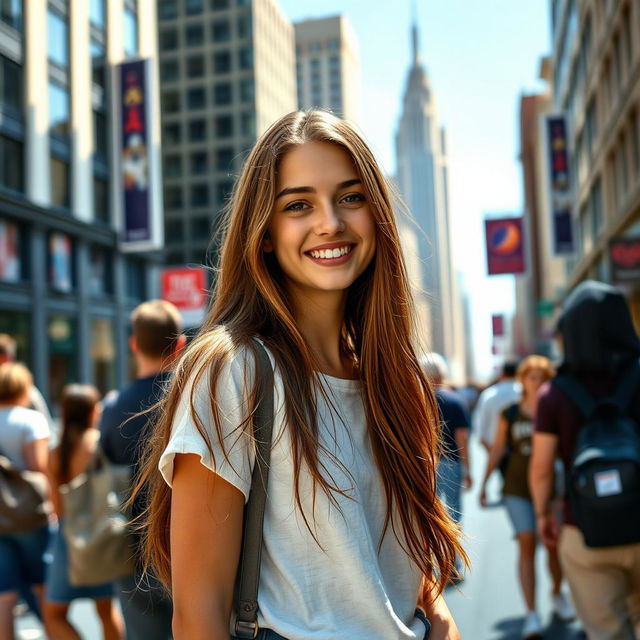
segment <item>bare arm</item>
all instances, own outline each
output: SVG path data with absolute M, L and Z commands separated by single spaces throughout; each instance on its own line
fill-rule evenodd
M 550 508 L 553 494 L 554 476 L 554 464 L 557 450 L 558 440 L 557 435 L 541 432 L 534 432 L 533 437 L 532 454 L 529 466 L 529 484 L 537 520 L 538 530 L 545 544 L 552 547 L 556 545 L 559 532 L 559 526 Z
M 229 640 L 229 628 L 235 580 L 241 545 L 244 497 L 239 490 L 203 466 L 198 455 L 182 454 L 175 457 L 171 511 L 171 560 L 173 601 L 174 605 L 173 626 L 175 640 Z
M 463 466 L 463 487 L 467 490 L 471 488 L 472 484 L 468 448 L 469 433 L 467 428 L 457 428 L 455 431 L 455 438 L 460 457 L 461 462 Z
M 480 502 L 482 506 L 486 506 L 486 485 L 491 474 L 499 465 L 505 451 L 507 440 L 508 429 L 509 427 L 508 422 L 504 416 L 500 416 L 498 423 L 495 439 L 489 453 L 485 473 L 482 482 L 480 494 Z
M 48 464 L 48 475 L 51 488 L 51 497 L 55 515 L 59 518 L 63 516 L 62 501 L 59 489 L 60 484 L 59 479 L 60 470 L 59 467 L 59 453 L 58 448 L 55 448 L 50 452 Z
M 421 589 L 421 594 L 418 604 L 425 612 L 428 619 L 431 625 L 431 629 L 429 635 L 429 640 L 461 640 L 461 636 L 452 615 L 447 606 L 442 595 L 434 596 L 432 586 L 431 588 L 428 580 L 424 577 Z

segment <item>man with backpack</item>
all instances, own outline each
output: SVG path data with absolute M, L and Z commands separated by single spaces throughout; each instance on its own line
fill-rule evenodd
M 603 283 L 587 281 L 580 284 L 567 298 L 558 327 L 564 354 L 558 377 L 541 389 L 538 397 L 530 474 L 530 481 L 539 532 L 546 544 L 558 544 L 560 560 L 569 583 L 575 606 L 589 640 L 640 640 L 640 344 L 625 299 L 620 291 Z M 553 492 L 553 470 L 556 456 L 564 463 L 566 485 L 563 524 L 559 524 L 551 507 Z

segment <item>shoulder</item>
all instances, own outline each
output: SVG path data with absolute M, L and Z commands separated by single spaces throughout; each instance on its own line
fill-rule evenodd
M 11 422 L 13 422 L 34 435 L 34 439 L 48 437 L 50 433 L 48 422 L 45 416 L 38 411 L 31 409 L 21 407 L 17 407 L 12 411 Z

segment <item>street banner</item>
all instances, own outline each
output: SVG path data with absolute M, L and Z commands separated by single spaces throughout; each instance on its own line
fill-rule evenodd
M 552 219 L 551 229 L 552 237 L 552 250 L 555 256 L 570 255 L 575 251 L 574 228 L 572 214 L 573 197 L 570 176 L 567 121 L 564 115 L 545 116 L 549 177 L 550 208 Z
M 504 331 L 504 314 L 492 314 L 492 331 L 493 337 L 499 337 L 504 336 L 505 332 Z
M 525 247 L 523 233 L 522 217 L 504 218 L 485 219 L 485 226 L 487 261 L 488 275 L 521 274 L 525 272 Z
M 160 249 L 162 245 L 162 213 L 159 209 L 159 201 L 156 193 L 160 186 L 155 178 L 157 172 L 154 167 L 157 155 L 152 147 L 152 123 L 153 112 L 151 108 L 151 65 L 149 59 L 136 59 L 115 66 L 114 98 L 117 127 L 116 162 L 119 189 L 118 206 L 121 232 L 120 247 L 123 251 L 140 251 Z
M 49 280 L 52 288 L 65 293 L 71 292 L 73 287 L 72 258 L 72 245 L 71 238 L 65 234 L 55 232 L 50 234 L 49 239 Z
M 640 282 L 640 237 L 619 237 L 611 240 L 609 246 L 612 276 L 612 280 L 617 283 Z
M 197 327 L 204 321 L 207 303 L 207 274 L 205 268 L 195 268 L 183 267 L 181 268 L 171 268 L 163 269 L 161 275 L 161 295 L 163 299 L 172 303 L 180 310 L 186 327 Z

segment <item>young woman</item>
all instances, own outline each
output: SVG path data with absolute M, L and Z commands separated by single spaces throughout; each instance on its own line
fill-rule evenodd
M 64 513 L 59 489 L 60 485 L 67 483 L 84 471 L 94 455 L 98 446 L 100 434 L 96 427 L 100 409 L 98 390 L 89 385 L 72 384 L 64 388 L 61 401 L 62 432 L 60 442 L 51 452 L 49 460 L 49 473 L 53 489 L 53 501 L 59 524 L 52 546 L 52 560 L 47 573 L 44 613 L 45 626 L 49 637 L 53 640 L 80 640 L 81 636 L 68 619 L 69 606 L 75 598 L 89 598 L 95 600 L 96 610 L 102 624 L 104 640 L 121 640 L 124 636 L 123 624 L 112 602 L 113 587 L 111 583 L 86 587 L 74 587 L 68 581 L 68 562 L 67 549 L 62 530 Z
M 255 337 L 267 348 L 275 373 L 275 416 L 258 599 L 260 639 L 425 639 L 428 625 L 417 605 L 423 605 L 431 623 L 431 640 L 455 640 L 460 636 L 440 595 L 454 568 L 457 553 L 463 554 L 456 529 L 436 496 L 436 468 L 439 451 L 436 404 L 412 346 L 411 300 L 388 188 L 369 148 L 348 124 L 324 111 L 295 112 L 279 120 L 259 139 L 245 163 L 231 200 L 213 306 L 204 327 L 181 358 L 159 411 L 148 463 L 141 481 L 150 480 L 150 504 L 146 521 L 146 556 L 173 594 L 175 640 L 228 638 L 242 531 L 243 509 L 249 490 L 254 454 L 250 423 L 255 384 Z
M 528 473 L 532 447 L 533 422 L 536 406 L 537 393 L 543 383 L 551 379 L 555 374 L 550 362 L 546 357 L 534 355 L 526 358 L 518 367 L 517 378 L 522 386 L 522 396 L 519 402 L 507 406 L 500 415 L 495 439 L 491 449 L 480 493 L 481 506 L 486 506 L 486 484 L 493 470 L 499 466 L 505 452 L 510 451 L 504 476 L 503 501 L 514 529 L 519 548 L 519 559 L 518 564 L 520 584 L 527 609 L 523 630 L 523 638 L 540 638 L 543 629 L 536 607 L 535 586 L 536 519 L 528 481 Z M 561 620 L 573 619 L 573 610 L 561 590 L 562 573 L 555 548 L 547 547 L 548 565 L 552 581 L 552 608 Z

